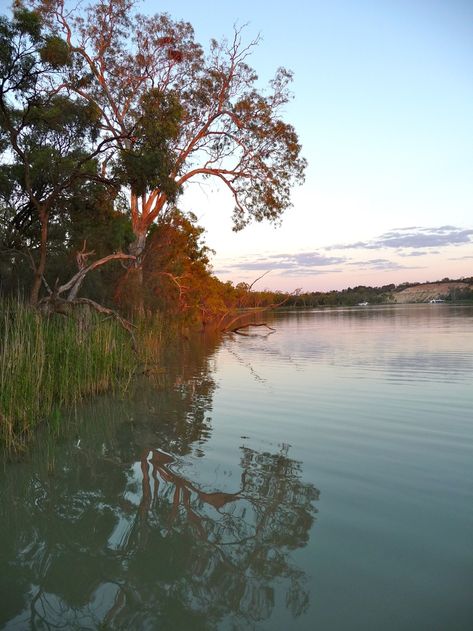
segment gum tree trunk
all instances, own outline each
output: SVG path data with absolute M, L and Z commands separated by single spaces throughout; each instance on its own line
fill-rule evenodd
M 39 260 L 34 272 L 34 276 L 33 283 L 30 295 L 30 303 L 35 306 L 39 300 L 40 289 L 46 266 L 48 227 L 48 213 L 42 209 L 39 214 L 41 224 L 40 251 Z

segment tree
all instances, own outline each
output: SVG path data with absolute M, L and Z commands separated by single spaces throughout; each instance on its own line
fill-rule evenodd
M 234 229 L 239 230 L 252 220 L 277 221 L 290 203 L 290 191 L 293 182 L 302 182 L 306 162 L 300 155 L 300 145 L 294 128 L 282 120 L 281 111 L 289 99 L 290 72 L 279 68 L 266 93 L 257 90 L 257 75 L 246 62 L 258 39 L 245 46 L 240 29 L 236 29 L 231 41 L 212 42 L 207 56 L 195 41 L 192 27 L 189 23 L 173 21 L 168 15 L 145 16 L 134 13 L 134 0 L 97 0 L 82 14 L 67 9 L 63 0 L 30 0 L 30 5 L 40 12 L 53 33 L 61 32 L 73 60 L 63 71 L 63 89 L 72 91 L 98 111 L 103 133 L 115 137 L 117 153 L 109 153 L 102 163 L 102 171 L 119 175 L 128 188 L 134 241 L 130 249 L 140 263 L 148 233 L 154 221 L 174 203 L 187 182 L 200 178 L 216 177 L 227 188 L 234 200 Z
M 140 297 L 146 310 L 157 310 L 167 314 L 174 320 L 178 318 L 181 324 L 198 323 L 202 324 L 217 317 L 220 311 L 227 311 L 221 295 L 224 285 L 212 275 L 209 263 L 209 248 L 202 242 L 204 229 L 196 224 L 197 218 L 191 213 L 185 214 L 176 208 L 169 208 L 152 227 L 142 259 L 142 271 L 144 282 L 144 290 L 137 297 L 136 269 L 130 268 L 118 284 L 115 294 L 115 298 L 122 308 L 132 311 Z
M 98 163 L 93 158 L 100 153 L 103 140 L 91 149 L 87 142 L 97 139 L 97 119 L 93 106 L 88 102 L 81 102 L 55 89 L 55 75 L 59 69 L 70 62 L 69 52 L 65 43 L 57 37 L 43 34 L 42 25 L 39 15 L 18 7 L 14 12 L 12 20 L 0 18 L 0 127 L 3 168 L 0 183 L 4 221 L 24 236 L 23 243 L 27 244 L 34 273 L 30 297 L 32 303 L 37 304 L 46 266 L 49 221 L 52 213 L 58 212 L 77 182 L 95 176 Z M 37 258 L 31 253 L 37 248 Z

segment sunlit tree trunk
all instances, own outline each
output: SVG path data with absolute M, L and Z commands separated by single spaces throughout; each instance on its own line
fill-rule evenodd
M 147 239 L 148 232 L 152 224 L 159 214 L 165 205 L 167 198 L 165 194 L 158 191 L 153 191 L 151 193 L 139 196 L 132 192 L 130 196 L 131 217 L 132 221 L 132 228 L 134 235 L 134 240 L 129 247 L 129 254 L 136 257 L 133 264 L 134 268 L 134 279 L 137 289 L 137 297 L 135 308 L 138 313 L 144 313 L 145 307 L 144 294 L 145 296 L 145 281 L 143 273 L 143 260 Z

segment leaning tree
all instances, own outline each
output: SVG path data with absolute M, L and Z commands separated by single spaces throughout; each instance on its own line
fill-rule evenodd
M 130 249 L 140 263 L 151 224 L 174 205 L 185 184 L 198 178 L 217 178 L 228 190 L 234 200 L 233 229 L 239 230 L 252 220 L 277 221 L 290 205 L 290 186 L 303 180 L 306 161 L 300 156 L 300 145 L 294 128 L 282 119 L 283 110 L 290 97 L 291 72 L 280 68 L 266 91 L 259 90 L 257 74 L 246 62 L 258 40 L 243 44 L 241 30 L 236 29 L 231 40 L 212 41 L 207 53 L 195 42 L 193 29 L 189 23 L 173 20 L 167 15 L 142 15 L 135 12 L 135 0 L 96 0 L 83 12 L 69 7 L 64 0 L 24 0 L 47 21 L 52 33 L 66 42 L 73 61 L 63 71 L 62 88 L 81 97 L 98 111 L 103 134 L 115 137 L 115 146 L 102 161 L 103 173 L 115 176 L 128 189 L 134 241 Z

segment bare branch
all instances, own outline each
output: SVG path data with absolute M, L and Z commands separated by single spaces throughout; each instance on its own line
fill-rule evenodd
M 300 290 L 296 290 L 288 295 L 281 301 L 278 303 L 276 303 L 262 307 L 246 310 L 242 313 L 234 317 L 227 325 L 223 330 L 225 332 L 231 332 L 234 324 L 240 320 L 244 319 L 246 317 L 252 317 L 268 311 L 279 307 L 286 303 L 292 296 L 297 294 Z M 236 327 L 241 329 L 241 324 L 240 327 Z
M 265 272 L 260 276 L 258 277 L 249 285 L 248 290 L 249 291 L 251 291 L 252 287 L 260 280 L 265 276 L 271 272 L 273 270 L 269 270 Z
M 268 333 L 268 335 L 272 333 L 276 331 L 276 329 L 272 327 L 271 327 L 266 323 L 246 323 L 248 324 L 244 324 L 232 329 L 231 332 L 236 333 L 242 335 L 247 335 L 249 334 L 241 333 L 241 329 L 245 328 L 254 327 L 261 327 L 263 326 L 270 330 L 270 333 Z
M 75 300 L 80 287 L 83 281 L 88 273 L 112 260 L 136 260 L 135 256 L 122 253 L 115 253 L 97 260 L 88 266 L 81 269 L 66 283 L 57 289 L 56 293 L 59 297 L 63 293 L 69 291 L 67 299 L 69 301 Z

